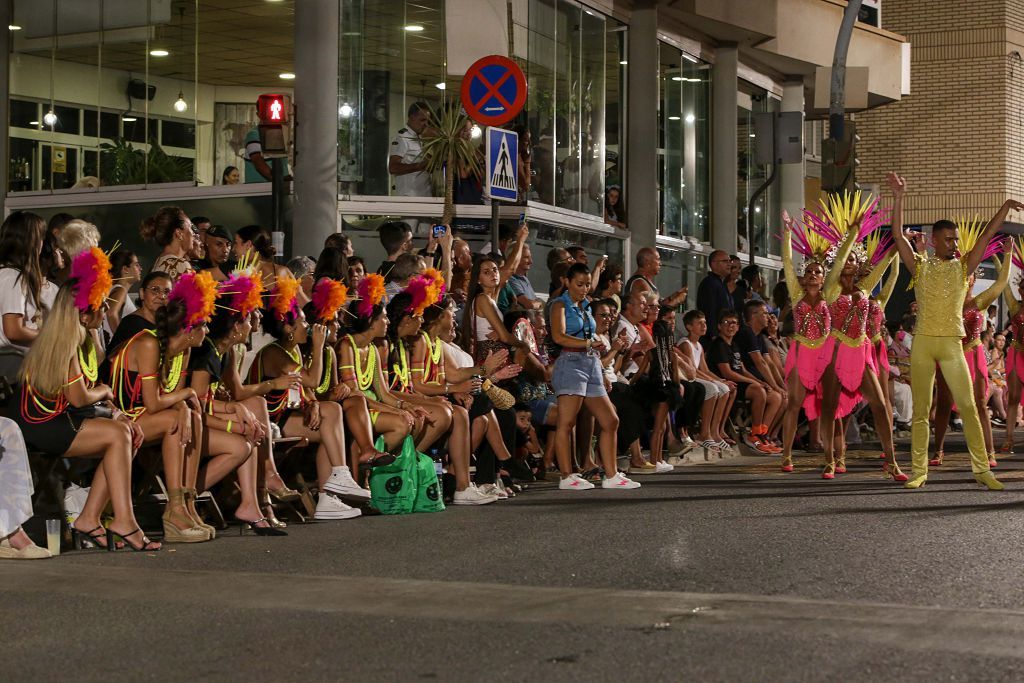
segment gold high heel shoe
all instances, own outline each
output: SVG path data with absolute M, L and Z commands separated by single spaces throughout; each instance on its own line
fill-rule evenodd
M 206 530 L 195 525 L 195 521 L 189 516 L 185 507 L 185 489 L 167 489 L 167 506 L 162 517 L 164 533 L 163 542 L 191 543 L 204 542 L 210 540 L 209 534 Z M 186 512 L 178 512 L 177 509 L 184 509 Z
M 216 528 L 204 522 L 195 509 L 195 502 L 198 498 L 198 494 L 196 488 L 184 488 L 186 499 L 186 509 L 195 522 L 196 526 L 200 527 L 208 532 L 211 540 L 216 538 Z

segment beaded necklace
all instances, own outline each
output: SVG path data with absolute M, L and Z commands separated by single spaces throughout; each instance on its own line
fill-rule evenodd
M 398 346 L 397 363 L 393 364 L 394 372 L 400 388 L 404 391 L 409 385 L 409 373 L 408 360 L 403 341 L 399 339 Z
M 323 353 L 325 360 L 321 383 L 316 387 L 315 394 L 325 394 L 330 387 L 332 376 L 332 369 L 333 365 L 332 354 L 325 350 Z M 312 366 L 312 356 L 311 358 L 307 369 Z
M 347 336 L 352 345 L 357 382 L 357 385 L 360 390 L 365 392 L 371 388 L 376 368 L 376 354 L 374 349 L 370 346 L 365 367 L 363 366 L 360 351 L 356 344 L 351 334 Z
M 162 378 L 162 387 L 165 393 L 170 393 L 174 391 L 178 385 L 181 378 L 184 358 L 184 351 L 173 357 L 171 361 L 171 367 L 169 372 L 166 376 Z
M 59 391 L 55 398 L 51 398 L 35 391 L 27 377 L 23 387 L 20 404 L 21 415 L 28 424 L 41 424 L 49 421 L 63 413 L 68 408 L 68 403 L 63 391 Z M 35 414 L 30 408 L 35 407 Z
M 94 383 L 98 376 L 98 359 L 95 346 L 87 338 L 88 352 L 83 356 L 83 349 L 81 345 L 77 350 L 80 366 L 83 374 L 90 384 Z
M 427 346 L 428 352 L 424 362 L 423 377 L 425 383 L 443 384 L 445 379 L 445 370 L 443 358 L 444 341 L 438 337 L 435 345 L 428 333 L 421 331 L 421 335 Z M 432 373 L 436 368 L 436 377 L 432 377 Z

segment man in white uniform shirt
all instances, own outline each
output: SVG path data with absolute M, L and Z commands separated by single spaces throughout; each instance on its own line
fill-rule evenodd
M 394 177 L 393 186 L 396 194 L 402 196 L 428 197 L 432 195 L 432 188 L 429 174 L 424 171 L 425 163 L 422 158 L 422 144 L 421 135 L 428 125 L 430 113 L 427 103 L 417 102 L 409 107 L 406 127 L 401 128 L 391 143 L 388 164 L 388 171 Z

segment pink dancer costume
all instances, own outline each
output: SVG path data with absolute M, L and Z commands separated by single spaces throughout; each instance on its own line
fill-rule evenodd
M 831 330 L 831 315 L 827 302 L 821 297 L 814 305 L 807 301 L 793 263 L 793 248 L 804 257 L 805 263 L 816 262 L 824 265 L 826 251 L 820 248 L 816 251 L 803 226 L 795 223 L 792 230 L 786 230 L 782 240 L 782 256 L 787 287 L 793 306 L 795 333 L 787 354 L 784 375 L 787 381 L 794 370 L 806 392 L 802 406 L 809 421 L 820 416 L 822 376 L 831 359 L 833 342 L 829 334 Z

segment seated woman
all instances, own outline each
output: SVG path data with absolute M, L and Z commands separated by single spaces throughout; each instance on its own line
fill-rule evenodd
M 116 537 L 137 551 L 158 551 L 162 545 L 146 538 L 134 516 L 131 498 L 131 461 L 144 436 L 142 430 L 125 414 L 111 406 L 112 392 L 107 384 L 97 384 L 100 351 L 95 347 L 93 332 L 101 326 L 106 310 L 106 298 L 110 290 L 109 260 L 101 250 L 94 248 L 79 255 L 73 263 L 68 281 L 61 287 L 45 325 L 40 331 L 37 343 L 31 347 L 20 372 L 21 387 L 14 396 L 13 414 L 28 444 L 34 449 L 59 457 L 99 457 L 101 461 L 95 472 L 87 501 L 72 528 L 76 536 L 87 537 L 98 546 L 114 550 Z M 105 530 L 100 518 L 109 501 L 113 505 L 114 519 Z M 19 547 L 22 537 L 10 537 L 11 547 Z
M 130 290 L 141 280 L 142 270 L 138 259 L 134 252 L 126 249 L 118 249 L 111 254 L 111 274 L 114 282 L 109 299 L 110 310 L 108 310 L 103 326 L 105 338 L 109 339 L 118 327 L 121 320 L 136 311 L 137 307 L 130 294 Z
M 387 307 L 389 355 L 392 369 L 391 378 L 391 392 L 403 400 L 423 408 L 429 415 L 417 443 L 417 449 L 424 453 L 441 437 L 447 434 L 449 458 L 456 480 L 455 504 L 484 504 L 496 501 L 498 496 L 477 489 L 469 481 L 471 441 L 469 412 L 461 405 L 450 403 L 445 396 L 444 386 L 426 387 L 423 382 L 416 382 L 417 375 L 422 379 L 422 369 L 418 374 L 412 352 L 417 342 L 423 322 L 423 311 L 435 302 L 443 290 L 443 281 L 436 287 L 432 278 L 418 276 L 411 279 L 407 288 L 392 298 Z M 427 389 L 429 394 L 416 391 L 417 385 Z M 479 382 L 469 382 L 470 391 Z M 489 484 L 494 487 L 494 478 Z
M 124 343 L 111 359 L 110 376 L 116 406 L 132 418 L 141 429 L 146 444 L 160 441 L 168 500 L 163 517 L 164 541 L 188 543 L 211 540 L 215 533 L 212 527 L 204 524 L 194 511 L 194 502 L 188 498 L 194 488 L 199 465 L 198 446 L 202 438 L 201 406 L 194 390 L 185 385 L 190 350 L 202 344 L 206 335 L 206 321 L 213 310 L 217 287 L 208 275 L 189 271 L 179 278 L 168 296 L 168 304 L 157 310 L 155 328 L 140 332 Z
M 167 298 L 171 290 L 173 283 L 169 275 L 161 271 L 151 271 L 142 281 L 140 287 L 140 300 L 141 306 L 133 312 L 122 317 L 106 345 L 108 359 L 116 354 L 122 344 L 143 330 L 151 330 L 155 328 L 157 311 L 167 304 Z
M 0 460 L 0 479 L 4 487 L 4 495 L 0 497 L 0 559 L 45 559 L 51 557 L 49 550 L 35 545 L 20 526 L 33 516 L 32 502 L 33 482 L 24 438 L 16 422 L 6 417 L 0 417 L 0 446 L 4 455 Z
M 296 298 L 300 288 L 298 280 L 289 275 L 278 278 L 271 292 L 271 302 L 262 320 L 263 331 L 275 340 L 262 348 L 256 356 L 250 369 L 249 383 L 259 383 L 290 375 L 294 381 L 289 388 L 270 392 L 266 395 L 270 417 L 279 425 L 282 435 L 289 437 L 296 436 L 318 444 L 316 462 L 320 492 L 314 518 L 323 520 L 348 519 L 360 516 L 362 511 L 342 502 L 342 497 L 360 501 L 369 500 L 371 494 L 354 480 L 346 463 L 344 427 L 340 405 L 332 401 L 321 401 L 304 388 L 314 389 L 320 384 L 323 368 L 323 347 L 326 341 L 326 329 L 321 325 L 315 325 L 312 331 L 312 360 L 308 367 L 304 366 L 299 346 L 308 340 L 310 330 Z
M 190 383 L 204 407 L 204 436 L 202 454 L 212 457 L 210 461 L 199 473 L 196 490 L 206 490 L 232 471 L 236 471 L 241 500 L 234 516 L 258 535 L 286 535 L 271 512 L 263 512 L 269 505 L 264 488 L 260 497 L 259 473 L 262 451 L 271 463 L 267 401 L 254 393 L 241 400 L 234 390 L 241 388 L 235 360 L 235 349 L 249 339 L 255 312 L 261 304 L 262 283 L 258 274 L 243 271 L 234 273 L 217 287 L 222 303 L 211 320 L 208 333 L 202 345 L 192 352 L 189 363 Z
M 340 380 L 338 357 L 336 349 L 339 339 L 340 323 L 338 319 L 339 312 L 346 303 L 348 290 L 339 280 L 324 277 L 317 280 L 312 289 L 312 301 L 304 307 L 307 320 L 326 327 L 326 342 L 321 352 L 323 356 L 323 368 L 321 378 L 314 391 L 318 400 L 339 402 L 342 406 L 345 422 L 353 441 L 353 456 L 350 460 L 353 477 L 358 480 L 358 464 L 393 462 L 393 456 L 376 450 L 373 441 L 373 429 L 366 397 Z M 302 350 L 309 366 L 315 349 L 308 339 Z
M 498 484 L 498 463 L 508 461 L 511 456 L 503 438 L 492 401 L 481 390 L 483 381 L 496 382 L 513 377 L 521 371 L 518 365 L 505 365 L 508 355 L 505 350 L 490 354 L 480 366 L 475 365 L 469 356 L 453 345 L 449 347 L 455 336 L 455 301 L 447 297 L 424 310 L 422 329 L 413 347 L 412 383 L 415 390 L 425 396 L 449 396 L 452 403 L 467 411 L 470 424 L 470 451 L 476 455 L 477 467 L 473 484 L 465 479 L 466 489 L 462 488 L 461 472 L 456 471 L 457 489 L 454 504 L 484 504 L 488 502 L 476 494 L 508 497 Z M 464 362 L 454 357 L 451 348 L 465 355 Z M 480 450 L 485 438 L 489 448 Z
M 387 450 L 393 451 L 400 447 L 406 436 L 418 433 L 428 414 L 422 407 L 405 401 L 391 392 L 383 374 L 383 364 L 375 342 L 386 337 L 389 321 L 383 306 L 384 288 L 383 276 L 375 273 L 368 275 L 360 282 L 357 299 L 347 307 L 348 332 L 339 343 L 340 380 L 354 393 L 362 393 L 367 400 L 374 432 L 383 436 Z

